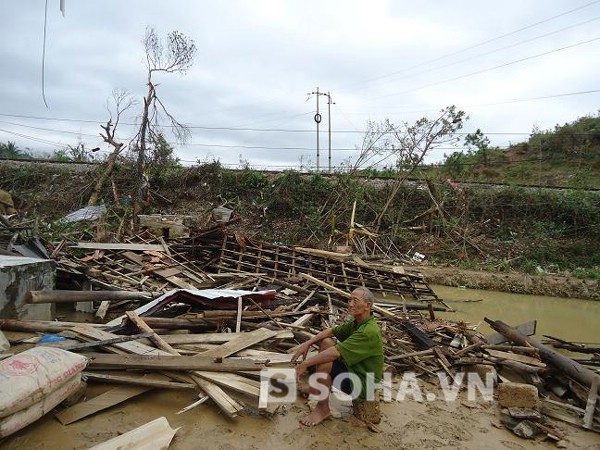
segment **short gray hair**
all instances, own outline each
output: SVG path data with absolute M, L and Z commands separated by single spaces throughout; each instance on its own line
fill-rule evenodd
M 361 291 L 363 299 L 372 305 L 374 302 L 374 296 L 371 291 L 367 288 L 363 286 L 358 286 L 360 287 L 355 288 L 353 292 L 357 291 Z

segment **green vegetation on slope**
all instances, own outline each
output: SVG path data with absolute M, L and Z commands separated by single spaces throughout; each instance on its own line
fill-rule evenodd
M 581 277 L 600 277 L 600 192 L 585 190 L 597 187 L 600 168 L 600 117 L 585 117 L 551 131 L 533 133 L 528 142 L 503 150 L 492 148 L 481 131 L 470 135 L 467 142 L 474 148 L 469 154 L 451 155 L 440 169 L 414 172 L 425 181 L 419 185 L 405 184 L 396 192 L 391 206 L 383 217 L 376 237 L 364 238 L 361 250 L 372 254 L 423 253 L 432 262 L 499 271 L 515 269 L 533 273 L 541 269 L 569 271 Z M 374 225 L 395 187 L 393 183 L 375 179 L 381 172 L 365 170 L 359 174 L 338 173 L 328 176 L 316 173 L 305 175 L 290 170 L 273 176 L 247 167 L 240 170 L 225 169 L 217 160 L 184 169 L 173 156 L 173 149 L 165 140 L 157 148 L 148 172 L 154 196 L 146 208 L 146 213 L 182 213 L 208 218 L 212 208 L 223 205 L 233 209 L 242 220 L 241 231 L 269 241 L 334 248 L 335 244 L 346 244 L 355 203 L 354 222 L 374 231 Z M 49 169 L 34 165 L 0 168 L 1 188 L 12 192 L 22 214 L 38 215 L 48 222 L 85 205 L 101 167 L 91 174 L 73 172 L 68 169 Z M 122 230 L 129 207 L 128 198 L 134 187 L 135 170 L 132 162 L 125 159 L 117 165 L 110 188 L 104 189 L 100 200 L 110 208 L 104 226 L 105 230 Z M 459 187 L 445 181 L 448 177 L 484 181 L 509 181 L 509 185 L 501 188 L 477 188 L 472 185 Z M 563 185 L 578 189 L 550 190 L 523 186 L 538 183 L 542 177 L 550 185 Z M 45 228 L 54 239 L 58 228 L 50 226 Z M 18 150 L 14 145 L 8 146 L 13 155 Z

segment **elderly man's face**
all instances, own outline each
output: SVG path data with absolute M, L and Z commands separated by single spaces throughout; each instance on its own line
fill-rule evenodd
M 359 290 L 356 290 L 351 293 L 351 297 L 348 301 L 348 309 L 350 314 L 356 318 L 358 316 L 362 316 L 370 312 L 370 304 L 365 300 L 363 296 L 363 292 Z

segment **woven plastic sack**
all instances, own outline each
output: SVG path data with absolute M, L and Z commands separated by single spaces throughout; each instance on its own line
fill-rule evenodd
M 0 419 L 28 407 L 39 401 L 46 395 L 54 391 L 83 370 L 87 362 L 87 358 L 77 354 L 56 348 L 44 347 L 35 347 L 0 361 Z
M 4 438 L 34 422 L 49 412 L 77 390 L 82 385 L 81 376 L 82 375 L 78 374 L 65 382 L 54 391 L 48 394 L 39 401 L 30 406 L 4 418 L 0 419 L 0 438 Z

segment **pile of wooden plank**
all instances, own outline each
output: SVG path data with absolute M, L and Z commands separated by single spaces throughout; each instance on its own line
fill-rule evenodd
M 197 288 L 211 285 L 213 281 L 203 270 L 185 255 L 177 253 L 161 238 L 157 238 L 147 233 L 142 233 L 122 243 L 102 243 L 90 242 L 62 243 L 54 250 L 53 255 L 57 262 L 59 277 L 68 280 L 78 278 L 87 281 L 97 288 L 142 291 L 153 293 L 164 292 L 174 288 Z
M 0 320 L 0 329 L 44 333 L 58 333 L 70 341 L 50 344 L 88 356 L 89 362 L 85 375 L 88 382 L 116 384 L 106 393 L 70 407 L 56 415 L 62 423 L 68 424 L 154 389 L 187 389 L 201 396 L 189 408 L 211 399 L 228 417 L 235 417 L 249 409 L 258 408 L 260 370 L 266 367 L 292 367 L 291 356 L 299 344 L 309 339 L 325 327 L 332 327 L 348 319 L 347 301 L 353 288 L 364 285 L 374 292 L 376 300 L 373 310 L 383 332 L 386 371 L 398 374 L 408 371 L 435 381 L 441 372 L 453 382 L 460 373 L 482 366 L 492 368 L 503 382 L 514 376 L 537 386 L 541 393 L 546 393 L 557 378 L 554 368 L 559 360 L 521 335 L 499 327 L 497 338 L 487 339 L 466 323 L 438 313 L 451 310 L 431 289 L 420 274 L 364 261 L 351 255 L 258 242 L 214 228 L 190 238 L 168 242 L 146 233 L 134 237 L 123 243 L 63 243 L 52 251 L 64 279 L 71 282 L 70 289 L 87 284 L 88 290 L 30 293 L 31 303 L 90 301 L 110 316 L 111 322 L 94 324 Z M 571 390 L 577 392 L 572 398 L 586 415 L 586 426 L 591 429 L 598 427 L 596 398 L 598 387 L 594 377 L 577 378 L 581 366 L 561 361 L 558 368 L 575 367 L 566 373 Z M 229 291 L 234 301 L 197 301 L 207 289 Z M 268 292 L 268 301 L 260 296 Z M 558 403 L 567 404 L 565 396 Z
M 235 310 L 206 309 L 187 312 L 176 317 L 140 316 L 134 311 L 128 311 L 121 326 L 113 327 L 75 323 L 0 320 L 2 330 L 57 332 L 72 340 L 66 343 L 50 344 L 71 351 L 82 352 L 90 358 L 87 374 L 90 382 L 123 383 L 97 398 L 73 406 L 57 416 L 65 425 L 154 388 L 196 389 L 203 397 L 209 396 L 228 417 L 236 417 L 247 407 L 256 408 L 259 394 L 258 374 L 262 368 L 282 365 L 291 368 L 290 359 L 296 346 L 311 337 L 325 326 L 334 326 L 347 318 L 346 299 L 349 294 L 343 291 L 338 292 L 333 288 L 325 294 L 317 292 L 324 288 L 315 282 L 314 289 L 306 294 L 306 287 L 295 291 L 288 288 L 282 290 L 279 305 L 274 308 L 263 308 L 258 302 L 248 298 Z M 392 308 L 376 306 L 377 314 L 380 318 L 386 342 L 386 361 L 391 365 L 402 366 L 393 359 L 407 350 L 413 351 L 423 339 L 434 342 L 427 332 L 421 331 L 420 340 L 414 336 L 418 325 L 409 330 L 407 324 L 429 321 L 418 312 L 403 310 L 403 304 Z M 422 373 L 433 373 L 437 366 L 431 362 L 417 363 L 411 360 L 411 366 L 418 368 L 428 366 Z M 452 328 L 451 322 L 436 320 L 439 327 Z M 214 332 L 197 332 L 208 324 Z M 242 394 L 242 400 L 235 398 L 236 394 Z

